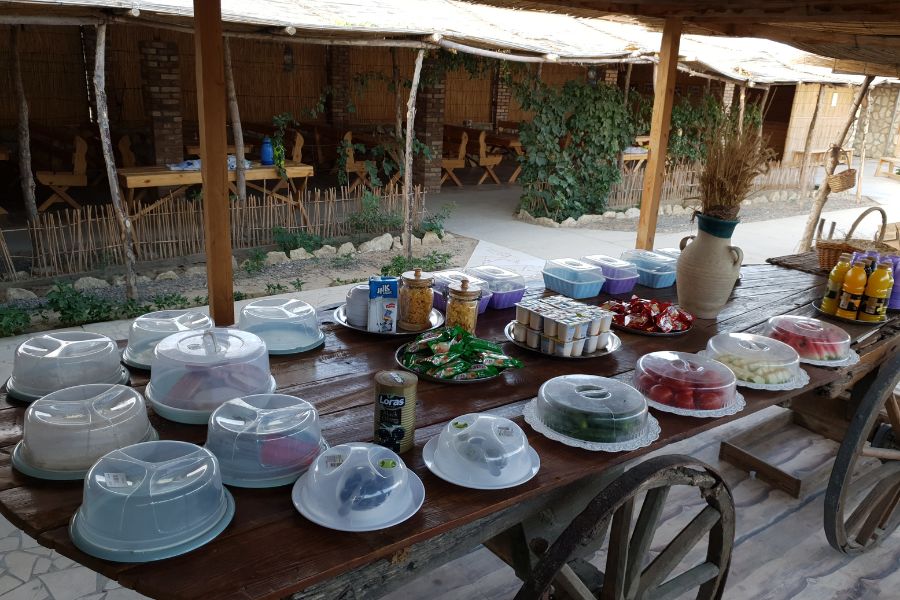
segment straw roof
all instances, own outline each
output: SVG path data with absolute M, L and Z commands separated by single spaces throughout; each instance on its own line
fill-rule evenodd
M 304 36 L 324 36 L 336 39 L 414 41 L 436 44 L 438 40 L 460 43 L 475 48 L 562 61 L 613 61 L 653 62 L 660 46 L 660 34 L 639 24 L 526 10 L 518 10 L 452 0 L 222 0 L 222 17 L 228 31 L 245 33 L 254 32 L 285 38 L 284 30 L 289 27 L 297 30 L 293 39 L 301 43 Z M 683 37 L 680 61 L 683 68 L 710 73 L 721 78 L 754 84 L 806 82 L 857 83 L 859 78 L 834 73 L 803 52 L 771 41 L 687 35 Z M 23 0 L 9 4 L 21 12 L 47 15 L 45 4 L 55 7 L 52 14 L 107 17 L 113 16 L 120 22 L 189 26 L 193 11 L 192 0 Z M 136 8 L 141 12 L 137 18 L 129 13 Z

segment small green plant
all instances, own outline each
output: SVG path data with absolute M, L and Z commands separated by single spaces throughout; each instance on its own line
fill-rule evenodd
M 329 286 L 331 287 L 335 287 L 343 285 L 361 283 L 369 280 L 366 278 L 360 278 L 344 279 L 339 277 L 333 279 Z
M 152 311 L 152 306 L 134 299 L 127 299 L 126 301 L 117 307 L 117 317 L 124 319 L 132 319 Z
M 435 213 L 427 215 L 423 220 L 421 226 L 421 232 L 433 232 L 440 236 L 444 235 L 444 223 L 450 216 L 455 207 L 455 203 L 449 203 L 442 206 L 440 210 Z
M 295 291 L 302 291 L 305 282 L 301 280 L 297 277 L 296 279 L 290 282 L 291 286 L 293 287 Z
M 285 146 L 285 136 L 286 128 L 297 124 L 291 113 L 285 112 L 277 115 L 273 116 L 273 124 L 275 128 L 272 138 L 273 154 L 273 158 L 276 171 L 283 180 L 287 180 L 287 174 L 285 170 L 286 151 Z
M 247 294 L 243 292 L 239 291 L 234 291 L 233 294 L 233 300 L 235 301 L 239 301 L 243 300 L 247 298 Z
M 351 232 L 358 234 L 365 233 L 381 233 L 397 231 L 403 226 L 403 216 L 398 212 L 385 210 L 381 205 L 381 199 L 369 189 L 363 192 L 361 210 L 348 216 L 347 222 Z
M 25 310 L 18 307 L 2 306 L 0 309 L 0 337 L 6 337 L 20 334 L 27 328 L 31 321 L 29 313 Z
M 180 293 L 168 293 L 166 294 L 158 294 L 152 297 L 151 301 L 158 311 L 159 310 L 186 309 L 189 305 L 189 299 Z
M 266 290 L 267 294 L 271 295 L 283 293 L 288 291 L 288 288 L 280 283 L 266 283 Z
M 336 269 L 346 269 L 351 267 L 355 265 L 358 258 L 352 254 L 345 254 L 334 257 L 331 261 L 331 266 Z
M 110 320 L 115 317 L 112 304 L 105 300 L 75 289 L 70 283 L 57 283 L 46 296 L 49 308 L 58 313 L 60 321 L 63 326 L 73 326 L 88 323 Z
M 198 296 L 193 297 L 192 301 L 195 306 L 201 306 L 209 304 L 209 295 L 203 296 Z
M 410 260 L 405 256 L 397 256 L 393 257 L 390 263 L 381 267 L 381 275 L 386 276 L 399 276 L 404 272 L 419 268 L 425 271 L 433 272 L 446 269 L 450 266 L 451 254 L 433 251 L 422 257 L 414 257 Z
M 265 263 L 266 253 L 260 249 L 257 248 L 250 251 L 250 253 L 244 265 L 245 272 L 252 273 L 261 271 Z
M 273 242 L 278 245 L 283 252 L 288 253 L 293 250 L 303 248 L 311 253 L 322 247 L 323 241 L 320 236 L 303 231 L 290 231 L 282 227 L 275 227 L 272 231 Z

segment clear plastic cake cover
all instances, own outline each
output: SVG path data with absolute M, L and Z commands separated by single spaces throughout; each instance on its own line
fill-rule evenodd
M 710 338 L 707 344 L 705 355 L 722 363 L 732 370 L 738 381 L 767 389 L 771 386 L 790 385 L 807 375 L 800 367 L 798 353 L 793 348 L 782 342 L 764 336 L 744 333 L 723 333 Z
M 466 273 L 472 275 L 485 281 L 488 289 L 493 293 L 502 292 L 525 289 L 525 284 L 524 277 L 517 273 L 498 267 L 490 265 L 483 265 L 466 268 Z
M 614 443 L 626 441 L 643 436 L 647 428 L 648 416 L 647 401 L 638 390 L 618 380 L 589 375 L 565 375 L 548 380 L 539 389 L 535 408 L 538 419 L 549 428 L 568 437 L 591 442 Z
M 85 477 L 83 501 L 70 526 L 70 534 L 77 547 L 88 554 L 104 559 L 125 562 L 136 562 L 166 558 L 187 552 L 211 540 L 226 527 L 234 512 L 233 500 L 222 484 L 217 459 L 207 450 L 191 443 L 165 440 L 141 443 L 111 452 L 98 460 Z
M 216 409 L 210 418 L 206 446 L 219 460 L 223 480 L 226 484 L 244 487 L 271 487 L 293 483 L 307 469 L 323 448 L 318 415 L 314 407 L 304 400 L 293 396 L 277 394 L 259 394 L 231 400 Z
M 838 362 L 845 361 L 850 354 L 851 338 L 843 329 L 835 325 L 814 318 L 799 316 L 783 315 L 770 318 L 766 326 L 765 335 L 771 338 L 785 343 L 795 349 L 801 358 L 818 363 Z
M 354 442 L 333 447 L 320 454 L 309 469 L 296 483 L 292 495 L 295 506 L 303 516 L 320 525 L 341 531 L 368 531 L 386 528 L 404 521 L 417 512 L 424 500 L 424 487 L 420 479 L 408 469 L 400 457 L 388 448 L 368 443 Z
M 605 277 L 615 279 L 619 279 L 638 276 L 634 264 L 624 260 L 605 255 L 590 255 L 582 257 L 581 261 L 600 267 Z
M 16 350 L 12 375 L 7 386 L 12 396 L 24 400 L 32 400 L 63 388 L 90 383 L 127 383 L 127 374 L 121 366 L 119 353 L 115 341 L 104 335 L 81 331 L 63 331 L 42 334 L 25 340 Z
M 240 329 L 256 334 L 264 341 L 270 354 L 280 354 L 300 352 L 317 347 L 325 338 L 319 327 L 315 310 L 310 304 L 296 299 L 282 298 L 266 298 L 249 303 L 241 309 L 239 324 Z
M 146 391 L 147 398 L 156 412 L 165 418 L 183 423 L 206 424 L 212 411 L 225 402 L 235 398 L 274 391 L 275 382 L 269 371 L 269 360 L 265 344 L 257 335 L 237 329 L 216 328 L 205 331 L 187 331 L 174 334 L 164 339 L 157 345 L 151 379 Z
M 31 404 L 25 413 L 23 438 L 13 452 L 13 463 L 17 469 L 31 476 L 54 479 L 80 479 L 97 459 L 113 450 L 151 439 L 156 435 L 149 422 L 143 397 L 134 389 L 118 384 L 89 384 L 67 388 L 47 395 Z
M 530 449 L 527 438 L 519 426 L 509 419 L 485 414 L 467 414 L 454 419 L 447 424 L 435 440 L 431 441 L 433 452 L 425 451 L 426 464 L 440 477 L 459 485 L 484 489 L 502 488 L 520 484 L 529 479 L 535 474 L 539 463 L 536 453 Z
M 154 312 L 140 316 L 133 321 L 129 331 L 128 345 L 123 354 L 123 361 L 130 366 L 147 369 L 152 366 L 154 349 L 159 341 L 172 334 L 181 331 L 211 329 L 214 325 L 212 319 L 204 313 L 194 310 L 167 310 Z
M 546 260 L 544 271 L 549 274 L 570 281 L 580 282 L 599 281 L 605 280 L 602 270 L 599 266 L 569 258 Z
M 736 401 L 736 381 L 734 373 L 723 364 L 711 359 L 688 353 L 668 351 L 659 351 L 643 355 L 637 362 L 635 370 L 635 381 L 637 389 L 655 404 L 690 411 L 717 411 L 727 408 Z

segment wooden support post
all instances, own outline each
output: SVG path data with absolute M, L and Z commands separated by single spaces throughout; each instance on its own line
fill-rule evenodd
M 11 42 L 11 69 L 17 102 L 18 114 L 18 150 L 20 181 L 27 217 L 30 222 L 36 220 L 38 214 L 35 195 L 35 184 L 31 164 L 29 117 L 29 110 L 22 80 L 19 53 L 19 28 L 16 24 L 10 28 Z
M 413 203 L 411 187 L 412 183 L 413 143 L 417 90 L 421 74 L 424 55 L 424 50 L 420 49 L 417 53 L 415 65 L 407 107 L 407 119 L 404 158 L 403 192 L 404 198 L 404 225 L 406 253 L 408 258 L 412 259 L 412 237 Z
M 804 146 L 800 169 L 800 197 L 805 198 L 808 191 L 809 167 L 810 154 L 814 135 L 814 132 L 820 108 L 823 102 L 826 89 L 824 85 L 820 85 L 816 104 L 810 122 Z
M 403 114 L 403 104 L 401 90 L 401 84 L 399 68 L 399 63 L 397 57 L 397 48 L 390 48 L 392 67 L 392 83 L 394 87 L 395 111 L 395 136 L 398 141 L 402 138 L 403 134 L 402 124 Z
M 826 161 L 825 173 L 826 177 L 819 189 L 809 215 L 799 248 L 799 252 L 805 252 L 811 249 L 813 234 L 820 217 L 823 208 L 830 192 L 830 188 L 827 182 L 827 176 L 832 175 L 837 165 L 840 152 L 851 126 L 856 119 L 857 112 L 863 99 L 866 95 L 875 76 L 867 75 L 861 85 L 857 96 L 841 131 L 832 147 L 832 151 Z
M 236 186 L 238 198 L 241 202 L 246 201 L 246 179 L 244 163 L 245 153 L 241 122 L 233 75 L 230 48 L 228 39 L 224 37 L 224 65 L 228 102 L 234 141 L 236 165 Z
M 220 0 L 194 0 L 195 58 L 203 188 L 203 203 L 210 314 L 217 326 L 226 326 L 234 324 L 233 277 L 231 258 L 231 239 L 227 168 L 227 150 L 224 66 L 224 56 Z
M 633 67 L 633 63 L 628 63 L 626 69 L 626 73 L 624 85 L 624 92 L 623 94 L 624 98 L 624 102 L 627 107 L 628 103 L 628 98 Z
M 860 167 L 858 171 L 859 174 L 857 178 L 855 196 L 858 205 L 861 201 L 861 197 L 863 177 L 865 170 L 865 164 L 867 153 L 867 140 L 871 117 L 871 89 L 866 95 L 863 102 L 865 111 L 865 122 L 863 127 L 860 156 Z
M 649 155 L 645 172 L 641 200 L 641 207 L 636 244 L 636 248 L 653 249 L 659 206 L 663 184 L 674 94 L 682 21 L 678 18 L 670 18 L 665 21 L 662 39 L 658 76 L 655 86 L 654 102 L 651 123 Z
M 105 85 L 105 50 L 106 24 L 97 25 L 94 71 L 94 93 L 97 111 L 97 120 L 110 191 L 111 199 L 119 226 L 125 256 L 126 276 L 126 296 L 131 299 L 137 299 L 135 264 L 134 232 L 131 221 L 123 205 L 116 169 L 115 159 L 109 125 L 109 119 Z
M 743 130 L 746 107 L 746 85 L 740 85 L 739 100 L 738 128 L 739 132 Z

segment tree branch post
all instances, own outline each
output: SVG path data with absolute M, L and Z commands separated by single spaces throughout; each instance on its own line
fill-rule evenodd
M 398 141 L 402 138 L 403 134 L 402 124 L 403 116 L 403 103 L 402 99 L 399 66 L 397 55 L 397 48 L 390 48 L 392 68 L 392 83 L 394 87 L 395 111 L 395 136 Z
M 865 164 L 867 153 L 867 141 L 871 117 L 871 90 L 867 93 L 863 103 L 864 108 L 865 122 L 863 128 L 861 144 L 859 177 L 857 178 L 856 191 L 855 196 L 858 205 L 861 201 L 862 183 L 863 175 L 865 171 Z
M 424 56 L 424 50 L 420 48 L 417 52 L 415 65 L 407 107 L 404 161 L 403 189 L 404 199 L 404 222 L 405 242 L 407 258 L 412 259 L 412 222 L 413 218 L 412 195 L 412 173 L 414 125 L 416 110 L 416 103 L 417 91 L 421 75 Z
M 825 86 L 820 84 L 819 91 L 817 99 L 811 119 L 804 145 L 799 177 L 800 181 L 800 199 L 805 198 L 808 191 L 809 167 L 810 155 L 815 128 L 818 116 L 825 94 Z
M 11 69 L 17 102 L 18 114 L 18 152 L 21 189 L 26 210 L 28 221 L 32 222 L 36 220 L 38 214 L 35 195 L 35 184 L 31 164 L 29 117 L 29 111 L 21 74 L 19 43 L 19 27 L 14 25 L 10 28 L 11 42 Z
M 242 128 L 233 75 L 229 42 L 227 37 L 223 38 L 224 69 L 227 95 L 235 148 L 236 170 L 236 187 L 240 202 L 246 202 L 246 179 L 244 161 L 245 155 Z
M 97 28 L 96 51 L 95 55 L 94 78 L 95 97 L 97 110 L 97 118 L 112 203 L 118 221 L 124 249 L 126 272 L 126 294 L 129 299 L 137 299 L 135 266 L 136 258 L 134 248 L 134 235 L 131 221 L 123 206 L 116 169 L 115 160 L 109 126 L 109 118 L 105 85 L 105 56 L 106 24 L 99 24 Z
M 862 101 L 867 94 L 874 77 L 868 74 L 861 85 L 845 123 L 840 133 L 832 147 L 826 164 L 825 179 L 819 189 L 806 224 L 799 248 L 800 252 L 811 250 L 815 228 L 820 218 L 822 210 L 830 192 L 827 177 L 833 174 L 838 162 L 835 156 L 839 154 L 850 129 L 855 120 Z

